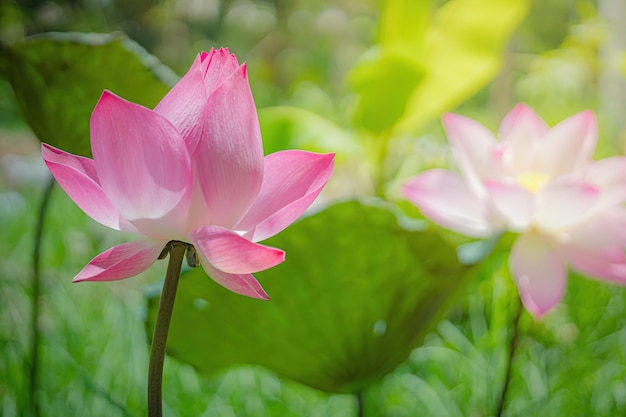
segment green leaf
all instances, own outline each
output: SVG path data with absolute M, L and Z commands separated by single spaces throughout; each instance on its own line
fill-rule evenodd
M 157 104 L 177 79 L 176 75 L 136 43 L 122 34 L 47 33 L 30 38 L 23 42 L 0 47 L 0 71 L 12 85 L 19 106 L 27 122 L 40 140 L 69 152 L 90 156 L 89 133 L 89 122 L 91 114 L 104 88 L 128 100 L 151 108 Z
M 349 80 L 352 86 L 360 94 L 360 101 L 354 115 L 354 123 L 376 133 L 380 133 L 392 128 L 403 115 L 411 94 L 423 77 L 424 69 L 415 62 L 400 54 L 382 53 L 378 51 L 358 63 L 351 71 Z
M 511 0 L 504 2 L 500 0 L 457 0 L 446 3 L 438 10 L 426 35 L 426 75 L 409 100 L 405 113 L 397 127 L 400 131 L 414 131 L 428 120 L 455 107 L 476 93 L 495 77 L 501 68 L 503 51 L 513 32 L 526 15 L 529 7 L 528 0 Z
M 301 149 L 319 153 L 335 152 L 339 155 L 346 155 L 360 150 L 359 146 L 349 134 L 325 118 L 309 111 L 293 107 L 278 106 L 263 108 L 258 111 L 265 152 L 267 154 L 287 149 Z
M 381 18 L 380 29 L 380 44 L 385 50 L 403 54 L 417 62 L 421 62 L 424 49 L 424 37 L 428 27 L 430 18 L 432 11 L 432 0 L 392 0 L 386 2 Z
M 349 201 L 334 205 L 314 215 L 303 219 L 264 243 L 285 250 L 288 258 L 283 264 L 264 272 L 255 274 L 270 295 L 271 301 L 254 300 L 227 291 L 210 280 L 199 267 L 185 272 L 181 278 L 168 343 L 169 354 L 192 365 L 203 373 L 212 374 L 234 365 L 257 364 L 304 384 L 329 392 L 358 393 L 396 367 L 436 324 L 470 279 L 470 268 L 459 264 L 453 248 L 434 232 L 404 228 L 402 219 L 391 206 Z M 149 301 L 148 329 L 152 329 L 157 311 L 158 297 Z
M 525 16 L 528 8 L 528 0 L 457 0 L 448 2 L 432 13 L 430 1 L 390 0 L 385 3 L 381 20 L 380 43 L 357 64 L 347 78 L 359 97 L 354 119 L 356 124 L 375 133 L 380 133 L 388 130 L 413 132 L 420 128 L 423 123 L 458 105 L 477 92 L 496 76 L 501 66 L 503 50 L 513 31 Z

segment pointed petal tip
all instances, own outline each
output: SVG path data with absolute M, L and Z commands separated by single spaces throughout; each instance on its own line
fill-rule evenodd
M 520 290 L 520 300 L 523 306 L 533 318 L 537 321 L 543 318 L 559 304 L 560 298 L 553 301 L 554 302 L 540 304 L 535 302 L 531 296 Z
M 442 121 L 444 125 L 444 126 L 448 124 L 453 124 L 460 119 L 464 118 L 465 117 L 458 114 L 449 112 L 448 113 L 444 113 L 442 116 Z
M 105 109 L 109 106 L 114 106 L 120 102 L 128 102 L 124 99 L 115 94 L 110 91 L 105 89 L 102 93 L 91 115 L 91 119 L 93 120 L 95 115 Z
M 100 97 L 99 102 L 99 103 L 103 101 L 103 100 L 116 99 L 120 99 L 120 97 L 110 91 L 111 90 L 104 89 Z
M 258 293 L 258 296 L 253 298 L 256 298 L 260 300 L 266 301 L 270 301 L 270 298 L 268 294 L 263 290 L 262 293 Z
M 535 114 L 534 110 L 528 105 L 527 104 L 523 102 L 518 102 L 508 113 L 509 115 L 513 115 L 522 113 L 526 113 L 526 112 Z
M 42 142 L 41 147 L 42 157 L 47 163 L 49 158 L 54 156 L 55 155 L 61 153 L 62 151 L 57 148 L 50 145 Z
M 208 263 L 215 269 L 228 274 L 249 274 L 271 268 L 283 262 L 285 258 L 285 252 L 279 249 L 255 243 L 227 229 L 216 226 L 206 226 L 194 230 L 189 236 L 203 262 Z
M 532 303 L 528 302 L 524 302 L 522 299 L 522 303 L 524 307 L 534 319 L 536 321 L 540 320 L 553 308 L 551 307 L 546 309 L 546 308 L 542 309 Z
M 588 109 L 579 112 L 563 120 L 561 123 L 567 120 L 575 120 L 579 122 L 581 126 L 587 129 L 595 127 L 596 121 L 596 116 L 594 111 Z

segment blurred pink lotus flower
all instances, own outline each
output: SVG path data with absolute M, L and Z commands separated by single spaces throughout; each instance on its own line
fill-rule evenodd
M 247 78 L 246 67 L 224 48 L 199 55 L 185 75 L 153 110 L 127 101 L 107 91 L 103 93 L 91 116 L 90 125 L 93 160 L 70 154 L 44 144 L 42 150 L 44 160 L 59 184 L 81 209 L 95 220 L 111 228 L 143 235 L 142 239 L 116 246 L 98 255 L 75 277 L 74 281 L 104 281 L 124 279 L 139 274 L 153 264 L 168 241 L 177 240 L 192 243 L 207 274 L 221 285 L 235 292 L 257 298 L 268 299 L 267 294 L 251 274 L 277 265 L 285 259 L 281 250 L 253 243 L 277 234 L 298 218 L 315 199 L 332 174 L 334 155 L 291 150 L 274 153 L 264 158 L 257 114 Z
M 527 106 L 519 104 L 505 117 L 499 130 L 500 141 L 482 125 L 468 118 L 453 114 L 444 115 L 443 122 L 459 167 L 460 175 L 441 169 L 427 171 L 409 180 L 403 187 L 403 195 L 421 210 L 424 215 L 442 226 L 472 237 L 482 238 L 508 230 L 520 234 L 513 246 L 509 259 L 509 265 L 518 286 L 523 304 L 537 319 L 555 306 L 562 298 L 566 287 L 568 265 L 585 274 L 610 281 L 626 284 L 626 258 L 623 251 L 626 241 L 626 214 L 623 204 L 626 198 L 626 157 L 613 157 L 598 161 L 591 160 L 597 141 L 597 128 L 594 113 L 587 111 L 572 116 L 551 128 Z

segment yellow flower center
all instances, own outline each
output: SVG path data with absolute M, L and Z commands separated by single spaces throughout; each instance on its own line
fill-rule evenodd
M 521 185 L 533 193 L 539 191 L 537 190 L 547 182 L 549 178 L 547 175 L 540 173 L 534 173 L 525 173 L 518 176 L 517 179 L 520 185 Z

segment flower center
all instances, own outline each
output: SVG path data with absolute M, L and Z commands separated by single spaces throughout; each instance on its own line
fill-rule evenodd
M 534 193 L 536 192 L 546 183 L 549 178 L 547 175 L 540 173 L 535 173 L 531 172 L 522 174 L 517 177 L 518 183 L 530 191 Z

